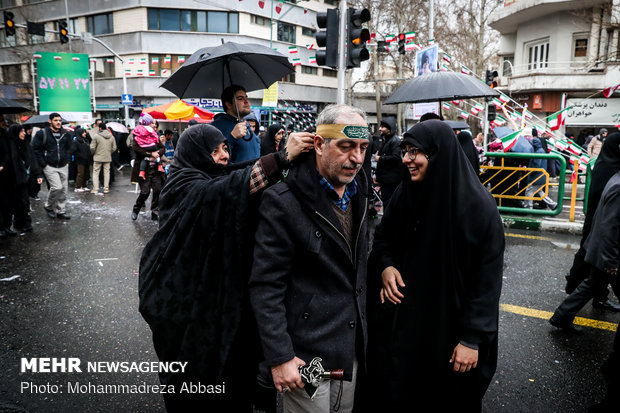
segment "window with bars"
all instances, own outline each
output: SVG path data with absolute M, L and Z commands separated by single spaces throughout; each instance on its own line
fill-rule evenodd
M 148 30 L 176 31 L 205 32 L 228 33 L 239 33 L 238 13 L 234 12 L 206 11 L 190 10 L 148 8 Z
M 543 69 L 548 67 L 549 47 L 549 43 L 548 39 L 546 40 L 533 43 L 527 45 L 528 66 L 528 70 L 534 70 Z

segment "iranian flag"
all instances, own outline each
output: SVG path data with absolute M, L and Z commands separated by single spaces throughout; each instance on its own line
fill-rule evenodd
M 499 100 L 503 102 L 504 103 L 508 103 L 510 99 L 506 96 L 500 93 Z
M 149 72 L 149 76 L 154 76 L 156 75 L 156 71 L 154 70 L 150 70 Z
M 602 93 L 605 98 L 609 98 L 615 91 L 617 89 L 620 87 L 620 82 L 618 85 L 612 86 L 608 88 L 604 89 Z
M 566 141 L 562 139 L 556 139 L 554 143 L 555 148 L 556 148 L 561 151 L 563 151 L 567 149 L 569 145 L 570 144 Z
M 571 143 L 569 143 L 568 147 L 568 151 L 575 155 L 581 155 L 582 153 L 582 148 L 575 144 Z
M 159 59 L 158 57 L 154 57 L 151 59 L 151 63 L 154 64 L 159 64 Z
M 294 54 L 298 53 L 297 47 L 295 46 L 289 46 L 288 49 L 289 54 Z
M 178 56 L 178 63 L 184 63 L 186 61 L 185 56 Z
M 97 59 L 95 58 L 90 58 L 89 61 L 92 62 L 97 62 Z
M 548 121 L 548 125 L 551 131 L 553 131 L 557 130 L 565 123 L 566 119 L 566 111 L 567 111 L 573 107 L 571 106 L 568 107 L 563 109 L 547 117 Z
M 457 105 L 459 105 L 461 101 L 462 100 L 452 100 L 452 102 L 451 100 L 452 104 Z
M 279 14 L 282 10 L 282 4 L 283 4 L 285 0 L 278 0 L 278 2 L 275 7 L 275 12 Z
M 60 56 L 54 56 L 54 60 L 62 60 L 62 57 Z
M 308 50 L 312 50 L 315 49 L 315 45 L 313 44 L 307 44 L 306 47 Z
M 500 126 L 506 124 L 507 120 L 507 119 L 500 115 L 496 115 L 496 119 L 495 122 Z
M 407 42 L 412 42 L 416 35 L 415 31 L 405 32 L 405 41 Z
M 450 70 L 449 69 L 445 64 L 442 64 L 440 68 L 441 70 L 446 72 Z
M 472 107 L 470 110 L 470 112 L 471 114 L 476 115 L 480 112 L 476 107 Z
M 114 61 L 114 58 L 106 58 L 106 63 L 114 63 L 115 59 Z
M 40 54 L 34 54 L 33 57 L 35 59 L 41 59 L 42 57 L 42 55 Z
M 452 107 L 451 106 L 449 103 L 445 102 L 442 103 L 442 107 L 444 110 L 448 110 Z
M 294 67 L 295 66 L 301 65 L 301 59 L 297 58 L 293 58 L 295 59 L 292 59 L 292 63 Z
M 143 70 L 139 69 L 141 70 L 137 70 L 137 75 L 139 76 L 143 76 Z
M 463 111 L 461 111 L 459 115 L 461 117 L 465 119 L 468 119 L 469 115 L 467 112 Z
M 409 51 L 417 49 L 416 48 L 416 43 L 414 42 L 409 42 L 405 43 L 405 51 Z
M 493 97 L 492 102 L 497 108 L 501 108 L 503 105 L 503 104 L 499 99 L 495 98 L 494 99 Z
M 435 39 L 433 38 L 434 39 L 429 39 L 428 41 L 428 45 L 431 45 L 435 43 Z
M 590 161 L 590 157 L 586 154 L 582 154 L 580 157 L 580 162 L 585 163 L 583 164 L 588 164 Z
M 469 75 L 473 74 L 472 73 L 472 71 L 466 67 L 462 65 L 461 68 L 461 73 Z
M 171 62 L 171 57 L 167 56 L 168 57 L 164 57 L 164 59 L 163 63 L 166 64 L 170 64 Z
M 477 102 L 475 104 L 475 108 L 479 111 L 481 111 L 485 109 L 484 105 L 481 104 Z
M 147 59 L 145 58 L 140 58 L 140 64 L 147 64 Z
M 524 113 L 525 119 L 531 120 L 533 117 L 533 116 L 529 111 L 525 110 Z
M 125 70 L 125 74 L 126 76 L 130 76 L 131 75 L 131 71 L 132 70 L 129 69 Z
M 443 60 L 444 60 L 449 63 L 450 61 L 451 63 L 451 59 L 452 59 L 450 55 L 444 52 L 443 56 Z
M 265 5 L 265 1 L 263 0 L 259 0 L 258 3 L 259 7 L 262 9 L 263 9 Z
M 313 64 L 317 64 L 316 56 L 310 56 L 309 59 L 309 63 Z
M 135 60 L 134 58 L 130 58 L 128 63 L 131 64 L 135 64 Z
M 396 39 L 396 35 L 388 34 L 386 35 L 385 36 L 385 41 L 389 43 L 392 42 L 394 42 Z
M 504 152 L 508 152 L 516 143 L 520 133 L 521 133 L 521 130 L 519 130 L 507 135 L 500 139 L 502 143 Z
M 73 57 L 72 60 L 75 61 L 80 61 L 80 58 L 78 57 Z

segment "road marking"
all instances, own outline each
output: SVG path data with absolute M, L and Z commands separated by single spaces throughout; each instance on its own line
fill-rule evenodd
M 105 261 L 118 260 L 118 258 L 103 258 L 99 259 L 95 259 L 92 261 Z
M 506 232 L 505 235 L 511 237 L 522 238 L 539 240 L 548 241 L 552 241 L 552 239 L 550 238 L 538 236 L 509 233 Z
M 507 304 L 500 304 L 500 309 L 507 312 L 526 316 L 548 320 L 554 314 L 551 312 L 545 311 Z M 615 332 L 617 328 L 617 323 L 613 323 L 590 319 L 579 317 L 575 317 L 574 324 L 593 328 L 612 331 Z

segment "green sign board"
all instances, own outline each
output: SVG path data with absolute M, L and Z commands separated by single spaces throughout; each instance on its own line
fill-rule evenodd
M 36 60 L 37 72 L 38 91 L 40 106 L 40 114 L 48 114 L 54 112 L 60 113 L 62 117 L 70 121 L 81 122 L 90 122 L 92 118 L 90 91 L 89 59 L 87 54 L 58 53 L 48 52 L 36 52 L 34 56 Z

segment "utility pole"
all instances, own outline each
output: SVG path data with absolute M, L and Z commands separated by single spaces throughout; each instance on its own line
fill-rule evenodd
M 347 0 L 340 0 L 339 5 L 340 18 L 339 31 L 339 48 L 338 71 L 338 75 L 337 80 L 338 84 L 337 95 L 337 104 L 344 104 L 346 101 L 346 92 L 345 88 L 346 80 L 346 62 L 345 47 L 348 43 L 347 30 L 346 26 L 348 13 L 347 4 Z
M 429 40 L 434 38 L 434 0 L 429 0 Z
M 68 0 L 64 0 L 65 7 L 66 17 L 67 28 L 71 29 L 70 24 L 69 14 L 68 7 Z M 69 42 L 69 52 L 72 53 L 72 43 L 71 36 L 68 36 Z

